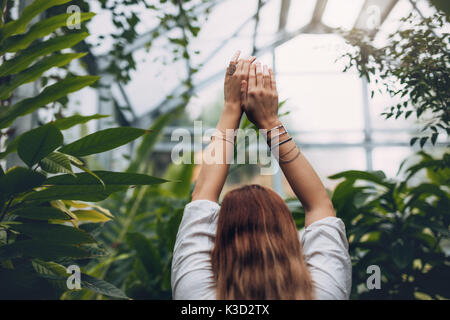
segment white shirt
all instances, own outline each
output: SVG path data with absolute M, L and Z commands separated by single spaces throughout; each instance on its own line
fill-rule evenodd
M 197 200 L 188 204 L 185 208 L 184 213 L 178 232 L 173 255 L 171 280 L 173 299 L 196 300 L 215 299 L 215 281 L 213 277 L 210 254 L 214 244 L 217 225 L 218 212 L 220 207 L 217 203 L 207 200 Z M 312 278 L 316 299 L 322 300 L 337 299 L 348 299 L 351 288 L 351 262 L 348 250 L 348 243 L 345 232 L 345 226 L 341 219 L 334 217 L 328 217 L 313 223 L 306 228 L 300 231 L 300 239 L 302 244 L 303 254 Z

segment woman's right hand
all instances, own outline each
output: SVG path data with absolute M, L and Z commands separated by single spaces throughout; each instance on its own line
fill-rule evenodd
M 269 69 L 265 64 L 263 68 L 259 62 L 250 66 L 249 80 L 247 85 L 246 81 L 242 81 L 241 92 L 244 110 L 249 120 L 253 123 L 260 129 L 265 129 L 269 130 L 282 123 L 278 120 L 278 95 L 276 85 L 275 77 L 272 69 Z

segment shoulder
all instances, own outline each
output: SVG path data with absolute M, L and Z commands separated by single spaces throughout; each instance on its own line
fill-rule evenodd
M 311 274 L 316 291 L 316 297 L 319 299 L 348 299 L 351 288 L 351 270 L 352 268 L 350 256 L 348 250 L 348 241 L 346 235 L 345 226 L 342 220 L 336 217 L 327 217 L 313 223 L 306 228 L 300 231 L 300 237 L 302 244 L 303 254 Z

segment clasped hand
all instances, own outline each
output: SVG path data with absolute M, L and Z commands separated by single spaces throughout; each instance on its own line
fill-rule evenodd
M 241 115 L 245 112 L 249 120 L 261 129 L 270 129 L 279 124 L 278 115 L 278 96 L 275 78 L 273 71 L 265 65 L 263 66 L 258 62 L 254 63 L 256 58 L 251 56 L 246 59 L 239 59 L 240 53 L 238 50 L 231 61 L 226 73 L 224 86 L 225 106 L 226 110 Z

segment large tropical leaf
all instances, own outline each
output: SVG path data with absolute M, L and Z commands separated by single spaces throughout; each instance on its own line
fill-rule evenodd
M 26 69 L 30 65 L 35 62 L 37 58 L 47 55 L 60 50 L 73 47 L 74 45 L 83 40 L 90 34 L 87 33 L 74 33 L 60 36 L 41 42 L 32 45 L 19 53 L 13 58 L 3 63 L 0 67 L 0 75 L 1 77 L 18 73 Z
M 167 182 L 167 180 L 147 175 L 141 174 L 127 173 L 104 171 L 93 171 L 107 186 L 120 185 L 118 186 L 141 185 L 153 185 Z M 87 173 L 78 173 L 73 176 L 68 174 L 51 177 L 44 182 L 45 185 L 66 186 L 78 186 L 99 185 L 99 180 Z
M 38 128 L 30 130 L 22 135 L 19 141 L 18 148 L 18 154 L 23 161 L 30 167 L 37 163 L 42 159 L 51 153 L 63 143 L 63 134 L 52 124 L 47 124 Z
M 19 18 L 6 24 L 0 28 L 0 43 L 4 41 L 8 37 L 12 35 L 21 33 L 25 32 L 29 24 L 32 20 L 35 17 L 49 8 L 66 3 L 73 0 L 35 0 L 33 3 L 26 7 Z
M 142 129 L 126 127 L 120 127 L 116 128 L 110 128 L 91 134 L 61 148 L 59 151 L 68 154 L 79 157 L 103 152 L 111 150 L 128 143 L 147 133 L 148 131 Z
M 66 213 L 53 207 L 47 207 L 42 206 L 38 207 L 27 207 L 15 210 L 9 213 L 12 215 L 15 215 L 23 218 L 35 220 L 48 220 L 52 219 L 65 220 L 69 220 L 70 218 Z
M 76 125 L 81 124 L 83 124 L 92 120 L 94 120 L 109 117 L 109 115 L 104 115 L 96 114 L 88 116 L 84 116 L 76 114 L 72 116 L 55 120 L 53 123 L 59 130 L 66 130 L 71 128 Z
M 60 200 L 76 200 L 98 202 L 106 199 L 113 193 L 126 190 L 128 186 L 119 185 L 109 186 L 103 187 L 105 186 L 99 184 L 97 185 L 88 185 L 56 186 L 50 186 L 43 190 L 36 192 L 34 192 L 26 196 L 24 200 L 26 201 L 41 200 L 39 201 Z
M 10 228 L 30 237 L 33 239 L 61 244 L 71 244 L 94 243 L 95 241 L 88 233 L 82 230 L 73 227 L 62 225 L 43 223 L 25 223 L 24 224 L 14 225 Z
M 0 47 L 0 54 L 3 54 L 7 52 L 17 52 L 18 50 L 22 50 L 26 48 L 34 41 L 45 36 L 46 36 L 60 28 L 66 26 L 68 20 L 71 16 L 70 12 L 48 18 L 33 25 L 27 33 L 19 35 L 13 36 L 5 40 Z M 82 22 L 90 19 L 96 14 L 88 12 L 89 13 L 80 13 L 80 22 Z
M 37 258 L 45 260 L 51 260 L 68 257 L 71 258 L 87 258 L 90 256 L 87 251 L 77 246 L 65 244 L 59 244 L 51 241 L 33 240 L 24 240 L 22 241 L 18 241 L 4 246 L 0 246 L 0 259 L 9 259 L 19 257 L 28 257 Z
M 34 81 L 40 77 L 43 73 L 50 69 L 54 67 L 61 67 L 69 63 L 73 60 L 85 56 L 85 53 L 70 53 L 66 54 L 56 54 L 45 58 L 35 64 L 31 67 L 21 72 L 14 77 L 13 77 L 11 81 L 0 87 L 0 99 L 5 99 L 9 97 L 16 88 L 23 84 L 28 83 Z
M 348 170 L 350 171 L 346 171 L 330 176 L 329 179 L 337 179 L 344 178 L 346 179 L 355 181 L 356 180 L 363 180 L 373 182 L 375 183 L 390 188 L 393 184 L 387 182 L 384 180 L 385 176 L 383 172 L 381 171 L 370 172 L 354 170 Z
M 79 76 L 75 77 L 69 77 L 46 88 L 37 96 L 23 100 L 12 106 L 0 113 L 0 129 L 8 127 L 16 118 L 33 112 L 39 108 L 49 103 L 57 100 L 65 96 L 70 93 L 77 91 L 87 86 L 91 85 L 99 79 L 99 77 L 93 76 Z
M 42 174 L 23 167 L 14 167 L 7 171 L 5 175 L 0 176 L 0 194 L 7 196 L 24 192 L 36 187 L 41 186 L 44 181 L 45 181 L 46 177 Z

